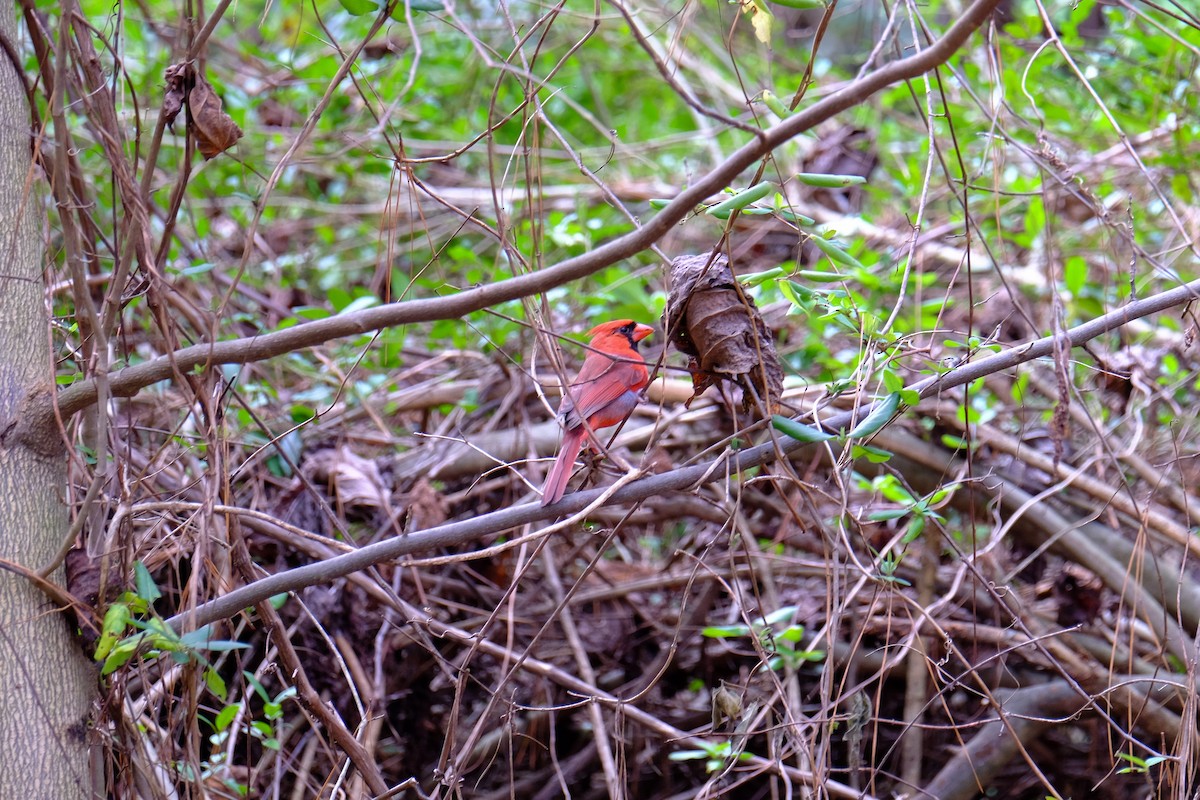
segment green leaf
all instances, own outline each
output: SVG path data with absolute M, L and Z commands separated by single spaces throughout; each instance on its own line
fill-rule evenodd
M 655 198 L 648 201 L 650 207 L 657 210 L 665 207 L 672 201 L 671 199 Z
M 776 267 L 771 269 L 759 272 L 742 274 L 737 276 L 738 282 L 745 286 L 752 287 L 760 285 L 765 282 L 785 275 L 785 270 L 781 267 Z
M 923 516 L 916 516 L 911 520 L 905 533 L 902 539 L 902 544 L 908 544 L 916 540 L 923 530 L 926 524 L 926 518 Z
M 206 685 L 210 692 L 215 696 L 224 700 L 228 691 L 225 682 L 217 672 L 211 668 L 204 669 L 204 677 Z
M 135 654 L 143 642 L 145 634 L 140 633 L 124 639 L 114 647 L 106 659 L 101 671 L 101 675 L 108 675 L 128 662 Z
M 248 671 L 243 670 L 242 674 L 247 683 L 264 702 L 269 702 L 271 699 L 265 688 L 254 674 Z
M 809 173 L 799 173 L 796 177 L 801 182 L 809 186 L 832 188 L 839 188 L 863 184 L 867 181 L 864 176 L 852 175 Z
M 136 594 L 141 598 L 145 600 L 151 604 L 162 596 L 148 570 L 142 561 L 138 560 L 134 564 Z
M 775 5 L 796 9 L 810 9 L 827 8 L 826 3 L 822 0 L 769 0 Z
M 822 442 L 835 438 L 833 434 L 827 433 L 802 424 L 781 415 L 772 415 L 772 426 L 786 435 L 801 442 Z
M 799 270 L 796 275 L 814 283 L 834 283 L 846 280 L 846 276 L 833 272 L 810 270 Z
M 1086 261 L 1082 257 L 1073 256 L 1066 259 L 1064 266 L 1064 282 L 1067 290 L 1073 295 L 1078 296 L 1086 284 L 1088 270 Z
M 378 4 L 372 0 L 339 0 L 340 5 L 352 16 L 361 16 L 373 13 L 379 8 Z
M 229 640 L 214 640 L 209 638 L 212 634 L 212 625 L 207 625 L 178 637 L 178 645 L 184 648 L 194 650 L 205 650 L 215 652 L 220 652 L 238 649 L 247 649 L 251 646 L 245 643 Z
M 897 412 L 901 404 L 900 393 L 891 393 L 875 403 L 869 415 L 857 426 L 847 434 L 848 438 L 855 439 L 865 438 L 874 434 L 884 427 Z
M 808 241 L 812 243 L 834 262 L 858 269 L 866 269 L 862 263 L 840 247 L 832 242 L 820 236 L 809 236 Z
M 734 638 L 750 635 L 750 631 L 745 625 L 731 625 L 729 626 L 710 626 L 706 627 L 701 630 L 701 635 L 708 638 Z
M 879 464 L 888 462 L 893 457 L 891 453 L 880 448 L 856 444 L 852 446 L 852 459 L 866 458 L 871 463 Z
M 782 218 L 800 225 L 811 226 L 815 224 L 815 219 L 792 211 L 788 209 L 780 209 L 775 212 Z
M 764 197 L 777 188 L 773 182 L 765 181 L 737 193 L 731 197 L 707 209 L 708 214 L 720 218 L 726 217 L 735 210 L 739 210 Z
M 203 650 L 207 650 L 213 652 L 222 652 L 241 649 L 250 649 L 250 644 L 232 640 L 211 640 L 201 645 L 197 645 L 194 649 Z
M 780 608 L 765 617 L 761 619 L 761 624 L 769 626 L 790 620 L 798 612 L 798 607 L 794 605 L 788 605 Z
M 242 708 L 240 703 L 227 705 L 219 712 L 214 721 L 214 726 L 217 731 L 225 731 L 233 721 Z
M 802 640 L 804 633 L 804 627 L 800 625 L 793 625 L 778 634 L 776 638 L 780 641 L 796 643 Z
M 132 616 L 128 605 L 124 603 L 115 603 L 107 609 L 102 623 L 101 634 L 98 640 L 94 657 L 96 661 L 102 661 L 106 659 L 123 634 Z

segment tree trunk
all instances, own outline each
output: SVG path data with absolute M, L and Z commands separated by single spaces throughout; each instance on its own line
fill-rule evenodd
M 64 498 L 66 452 L 58 435 L 44 437 L 35 449 L 11 434 L 31 391 L 52 392 L 54 371 L 42 280 L 42 247 L 35 215 L 37 207 L 31 160 L 29 114 L 24 90 L 9 58 L 0 55 L 0 557 L 38 570 L 52 559 L 69 527 Z M 60 800 L 89 797 L 88 761 L 85 739 L 87 715 L 95 678 L 62 613 L 28 582 L 8 572 L 0 572 L 0 798 L 32 798 Z M 13 5 L 0 12 L 0 30 L 10 43 L 17 41 Z

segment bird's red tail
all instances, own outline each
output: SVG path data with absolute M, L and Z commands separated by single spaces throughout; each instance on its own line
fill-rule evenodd
M 581 449 L 587 431 L 582 427 L 576 430 L 566 432 L 556 460 L 549 473 L 543 487 L 542 505 L 546 506 L 556 502 L 562 498 L 573 469 L 575 460 Z

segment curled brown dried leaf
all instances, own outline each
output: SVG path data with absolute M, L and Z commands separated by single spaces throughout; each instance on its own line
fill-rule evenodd
M 737 283 L 726 256 L 692 255 L 676 258 L 671 265 L 671 289 L 663 326 L 673 331 L 672 340 L 678 350 L 688 356 L 693 378 L 693 398 L 720 380 L 732 381 L 743 390 L 743 408 L 748 409 L 757 403 L 765 416 L 777 412 L 782 391 L 782 372 L 771 331 L 763 320 L 754 302 Z
M 210 85 L 202 76 L 197 76 L 196 83 L 189 95 L 189 105 L 191 113 L 192 132 L 195 136 L 198 148 L 206 160 L 213 158 L 233 146 L 243 135 L 242 130 L 222 108 L 222 102 Z
M 168 66 L 164 73 L 166 87 L 163 104 L 164 119 L 168 125 L 173 123 L 186 102 L 188 109 L 188 129 L 196 141 L 198 149 L 207 161 L 232 147 L 243 135 L 241 129 L 223 109 L 221 100 L 204 76 L 198 74 L 192 61 Z
M 166 125 L 172 125 L 183 107 L 184 102 L 187 96 L 187 90 L 194 75 L 194 68 L 190 62 L 169 65 L 164 72 L 164 78 L 166 83 L 163 110 Z

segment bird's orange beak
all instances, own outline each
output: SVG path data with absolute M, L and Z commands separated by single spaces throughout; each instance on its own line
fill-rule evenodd
M 639 342 L 654 333 L 654 329 L 650 326 L 642 324 L 637 324 L 633 330 L 632 337 L 635 342 Z

